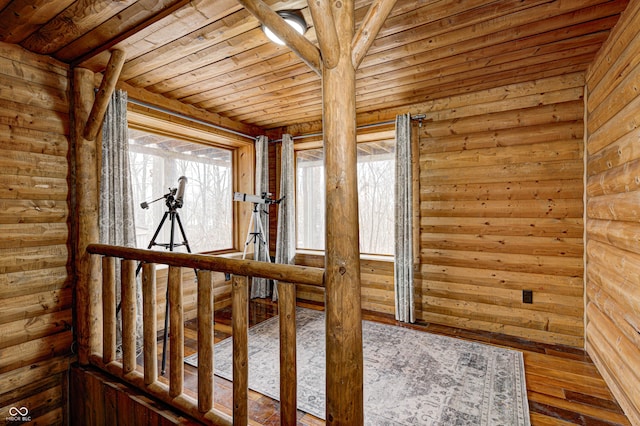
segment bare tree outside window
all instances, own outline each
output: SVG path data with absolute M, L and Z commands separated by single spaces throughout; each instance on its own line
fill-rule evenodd
M 391 140 L 358 144 L 357 159 L 360 242 L 360 252 L 370 254 L 393 254 L 394 246 L 394 225 L 395 141 Z M 323 155 L 322 149 L 312 149 L 297 152 L 296 157 L 296 191 L 297 243 L 298 248 L 305 249 L 324 250 L 325 222 L 324 176 Z
M 184 205 L 178 211 L 192 253 L 232 248 L 232 152 L 228 150 L 153 134 L 129 128 L 130 156 L 133 185 L 133 195 L 136 202 L 136 235 L 138 247 L 146 249 L 167 208 L 164 199 L 149 205 L 148 209 L 139 208 L 141 202 L 154 200 L 168 193 L 170 188 L 177 188 L 179 177 L 184 176 L 189 180 L 185 188 Z M 156 243 L 168 243 L 170 238 L 170 223 L 167 219 L 156 239 Z M 183 243 L 177 224 L 174 236 L 176 243 Z M 185 247 L 178 247 L 175 251 L 186 251 Z
M 297 152 L 296 157 L 296 211 L 297 247 L 304 249 L 324 250 L 325 242 L 325 199 L 323 153 L 321 148 Z

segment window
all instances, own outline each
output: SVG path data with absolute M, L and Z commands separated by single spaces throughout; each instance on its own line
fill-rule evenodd
M 370 254 L 394 254 L 394 221 L 395 145 L 395 141 L 390 141 L 364 143 L 358 144 L 357 155 L 358 188 L 360 243 L 360 252 Z M 297 226 L 297 246 L 301 249 L 324 250 L 325 224 L 325 195 L 323 153 L 322 149 L 313 149 L 296 152 L 296 204 Z
M 232 154 L 230 150 L 184 141 L 171 137 L 162 136 L 129 128 L 130 157 L 134 201 L 136 201 L 135 214 L 137 244 L 139 248 L 147 248 L 167 209 L 163 196 L 169 193 L 169 188 L 178 188 L 178 179 L 182 176 L 187 177 L 183 207 L 177 210 L 188 242 L 192 252 L 210 251 L 231 248 L 233 235 L 232 206 Z M 169 243 L 171 224 L 168 216 L 154 242 L 158 243 Z M 184 242 L 177 222 L 175 223 L 174 240 L 178 244 Z M 139 206 L 143 202 L 149 202 L 149 209 L 144 209 Z M 175 251 L 186 251 L 185 247 L 178 247 Z M 163 198 L 156 202 L 150 202 L 159 198 Z

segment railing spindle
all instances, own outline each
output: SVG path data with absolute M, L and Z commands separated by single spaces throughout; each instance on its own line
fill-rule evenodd
M 296 289 L 294 284 L 290 283 L 278 282 L 278 297 L 280 337 L 280 421 L 281 425 L 289 425 L 296 424 L 297 408 L 296 346 Z
M 136 262 L 132 260 L 123 260 L 121 264 L 121 301 L 122 323 L 122 338 L 123 360 L 123 374 L 127 374 L 135 370 L 136 366 L 136 281 L 135 274 Z
M 206 424 L 243 425 L 248 424 L 248 343 L 249 309 L 248 302 L 249 276 L 255 276 L 279 281 L 280 302 L 281 388 L 281 424 L 296 424 L 296 370 L 295 283 L 324 287 L 323 269 L 225 258 L 207 255 L 155 251 L 97 244 L 91 244 L 87 248 L 96 267 L 92 267 L 87 288 L 79 293 L 79 307 L 84 302 L 97 304 L 98 310 L 78 314 L 92 317 L 91 327 L 79 332 L 79 342 L 89 362 L 105 371 L 122 376 L 123 380 Z M 214 407 L 214 353 L 213 349 L 214 327 L 213 271 L 234 274 L 231 286 L 233 357 L 233 418 Z M 184 393 L 184 316 L 182 271 L 184 267 L 198 269 L 198 400 Z M 169 266 L 167 329 L 170 333 L 169 387 L 158 380 L 157 314 L 156 299 L 157 287 L 155 266 L 158 262 Z M 137 262 L 143 262 L 142 287 L 142 309 L 144 337 L 144 375 L 136 369 L 136 332 L 137 290 L 135 273 Z M 116 362 L 116 302 L 117 298 L 115 269 L 117 258 L 123 259 L 121 265 L 121 298 L 123 363 Z M 99 282 L 101 276 L 98 257 L 102 255 L 102 290 Z
M 182 394 L 184 381 L 184 341 L 183 296 L 182 267 L 169 267 L 168 283 L 170 331 L 170 351 L 169 370 L 170 386 L 169 393 L 171 397 L 176 397 Z
M 116 360 L 116 301 L 115 258 L 111 257 L 102 257 L 102 287 L 103 331 L 103 362 L 106 364 Z
M 144 263 L 142 270 L 143 313 L 143 331 L 144 363 L 144 383 L 147 387 L 157 381 L 157 323 L 156 294 L 157 290 L 156 279 L 156 265 L 152 263 Z
M 244 426 L 248 424 L 248 277 L 244 276 L 234 276 L 232 283 L 232 328 L 233 350 L 233 424 Z
M 197 282 L 198 287 L 197 294 L 198 349 L 198 407 L 200 412 L 204 413 L 208 411 L 213 407 L 214 395 L 214 356 L 213 347 L 214 343 L 213 338 L 214 329 L 213 296 L 213 275 L 211 271 L 202 270 L 198 271 Z

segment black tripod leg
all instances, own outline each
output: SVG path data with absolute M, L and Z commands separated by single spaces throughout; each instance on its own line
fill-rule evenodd
M 154 234 L 147 247 L 147 249 L 149 249 L 155 245 L 155 241 L 161 230 L 163 225 L 166 220 L 169 213 L 170 212 L 166 211 L 163 216 Z M 142 267 L 142 262 L 140 262 L 137 267 L 136 272 L 136 276 L 138 275 Z
M 181 220 L 179 215 L 176 211 L 175 215 L 181 234 L 183 241 L 183 246 L 184 244 L 187 250 L 189 254 L 191 251 Z
M 181 234 L 183 240 L 183 244 L 186 248 L 188 253 L 192 253 L 182 224 L 179 214 L 176 211 L 176 217 L 177 221 Z M 194 267 L 194 271 L 196 279 L 197 281 L 197 271 Z

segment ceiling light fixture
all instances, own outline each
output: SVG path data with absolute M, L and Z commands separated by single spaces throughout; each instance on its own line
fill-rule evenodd
M 275 12 L 284 19 L 286 23 L 296 30 L 301 35 L 305 33 L 307 29 L 307 24 L 304 17 L 300 11 L 290 10 L 283 10 Z M 266 36 L 272 41 L 280 45 L 286 44 L 278 37 L 267 27 L 263 25 L 262 28 Z

